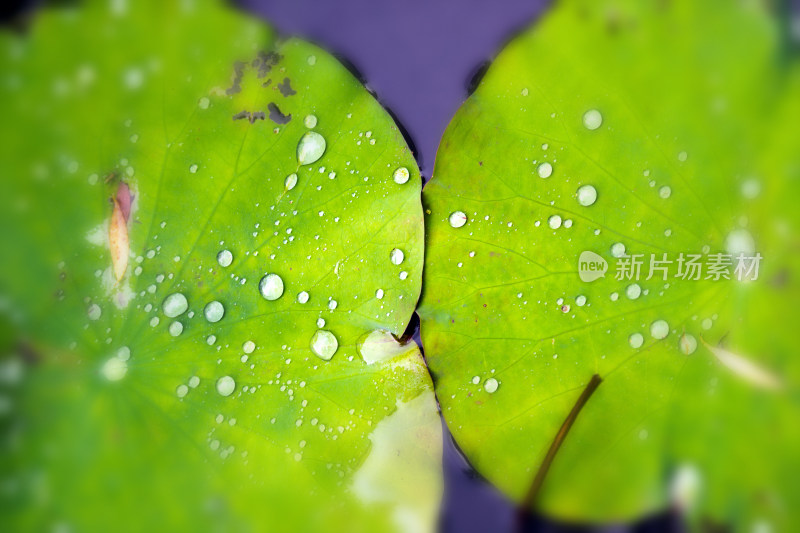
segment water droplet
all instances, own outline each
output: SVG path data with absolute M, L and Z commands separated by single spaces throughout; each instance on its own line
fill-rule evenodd
M 285 180 L 285 188 L 288 192 L 288 190 L 292 190 L 296 185 L 298 180 L 298 177 L 296 173 L 291 173 L 293 174 L 288 175 Z
M 189 168 L 190 173 L 196 173 L 198 169 L 198 165 L 196 164 L 192 164 Z
M 384 295 L 384 293 L 383 289 L 378 289 L 375 294 L 375 297 L 378 299 L 382 299 Z
M 227 267 L 232 264 L 233 256 L 229 250 L 226 249 L 221 251 L 217 255 L 217 261 L 219 265 L 223 267 Z
M 304 119 L 304 124 L 307 128 L 312 129 L 316 126 L 318 121 L 316 116 L 312 114 L 308 114 Z
M 499 385 L 498 381 L 494 378 L 490 378 L 485 381 L 484 386 L 485 391 L 490 394 L 496 392 L 499 386 Z
M 242 348 L 245 354 L 250 354 L 254 351 L 256 346 L 254 342 L 250 340 L 249 340 L 244 343 L 243 344 Z
M 215 323 L 219 321 L 223 318 L 225 310 L 223 304 L 218 301 L 212 301 L 205 306 L 204 311 L 204 316 L 208 322 Z
M 637 332 L 630 335 L 628 340 L 631 347 L 635 349 L 639 348 L 643 345 L 644 339 L 642 334 Z
M 315 55 L 310 55 L 309 57 L 308 55 L 307 61 L 308 65 L 313 66 L 316 64 L 317 59 Z
M 586 184 L 582 186 L 578 189 L 577 194 L 578 203 L 582 206 L 590 206 L 596 202 L 597 196 L 597 192 L 594 186 Z
M 216 336 L 212 334 L 213 335 L 209 335 L 206 339 L 207 344 L 210 346 L 215 344 L 216 340 Z
M 480 377 L 478 376 L 474 376 L 472 379 L 472 383 L 476 385 L 480 383 Z
M 538 165 L 537 169 L 537 173 L 540 178 L 549 178 L 552 174 L 553 168 L 551 164 L 547 162 L 545 162 Z
M 584 295 L 580 295 L 576 297 L 576 304 L 580 307 L 584 306 L 585 305 L 587 300 L 585 296 Z
M 651 336 L 656 339 L 662 339 L 666 338 L 669 333 L 669 326 L 667 322 L 663 320 L 657 320 L 652 323 L 650 328 Z
M 174 321 L 170 324 L 169 328 L 169 332 L 171 336 L 176 337 L 180 335 L 183 331 L 183 324 L 178 321 Z
M 284 289 L 284 284 L 282 279 L 279 275 L 272 273 L 266 275 L 260 280 L 259 289 L 263 297 L 267 300 L 272 301 L 276 300 L 282 296 Z
M 318 320 L 316 322 L 317 327 L 320 329 L 324 327 L 326 322 L 325 321 L 323 318 L 318 318 Z
M 685 333 L 680 337 L 679 344 L 680 348 L 683 353 L 687 355 L 694 353 L 697 347 L 697 341 L 695 337 L 690 334 Z
M 189 390 L 188 386 L 184 384 L 180 384 L 176 389 L 176 394 L 178 398 L 183 398 L 188 394 Z
M 306 291 L 300 291 L 302 292 L 298 293 L 297 298 L 296 297 L 298 303 L 303 304 L 307 303 L 309 299 L 309 293 Z
M 460 211 L 456 211 L 451 213 L 448 220 L 451 227 L 455 228 L 459 228 L 465 225 L 467 221 L 467 216 L 464 212 Z
M 753 178 L 749 178 L 742 183 L 741 188 L 741 193 L 744 198 L 751 200 L 755 198 L 760 194 L 761 190 L 761 185 L 757 179 Z
M 127 362 L 116 356 L 112 356 L 102 365 L 101 372 L 103 377 L 109 381 L 114 382 L 121 380 L 126 375 L 128 367 L 127 366 Z
M 680 151 L 677 157 L 679 161 L 684 162 L 687 160 L 688 156 L 687 152 L 685 151 Z
M 670 197 L 672 192 L 670 187 L 668 186 L 662 186 L 659 190 L 659 195 L 662 199 L 666 199 Z
M 642 291 L 640 286 L 636 282 L 627 286 L 625 291 L 626 295 L 629 299 L 634 300 L 640 296 Z
M 728 233 L 725 242 L 725 248 L 727 253 L 732 255 L 735 258 L 742 254 L 750 256 L 755 253 L 756 248 L 754 239 L 750 232 L 745 229 L 737 229 Z
M 162 308 L 164 315 L 170 318 L 174 318 L 183 314 L 188 308 L 188 302 L 185 296 L 181 293 L 173 293 L 166 297 L 162 304 Z
M 99 305 L 95 304 L 91 304 L 87 310 L 88 318 L 93 321 L 94 321 L 99 319 L 102 313 L 102 310 Z
M 561 227 L 562 222 L 562 218 L 558 215 L 552 215 L 552 216 L 548 218 L 548 224 L 551 229 L 557 229 Z
M 394 181 L 398 184 L 404 184 L 409 181 L 410 175 L 409 170 L 405 167 L 399 167 L 394 171 L 393 176 Z
M 313 353 L 323 360 L 330 360 L 338 349 L 338 342 L 335 336 L 329 331 L 320 329 L 315 332 L 310 343 L 310 347 Z
M 218 379 L 216 383 L 216 389 L 219 394 L 226 397 L 231 395 L 235 389 L 236 384 L 234 379 L 230 376 L 226 375 Z
M 337 308 L 338 304 L 337 300 L 331 299 L 328 304 L 328 308 L 331 310 L 335 310 Z
M 616 258 L 619 258 L 625 256 L 626 250 L 626 245 L 620 242 L 616 242 L 611 247 L 611 255 Z
M 322 157 L 326 147 L 326 142 L 323 136 L 313 131 L 304 134 L 299 141 L 297 148 L 297 157 L 299 165 L 308 165 L 314 163 Z
M 200 383 L 200 378 L 197 376 L 193 376 L 188 380 L 188 384 L 190 388 L 196 388 Z
M 590 109 L 584 113 L 583 118 L 583 125 L 589 130 L 595 130 L 599 128 L 602 124 L 603 118 L 601 113 L 596 109 Z
M 391 263 L 395 265 L 400 265 L 404 260 L 404 253 L 401 249 L 396 248 L 391 251 L 390 256 Z

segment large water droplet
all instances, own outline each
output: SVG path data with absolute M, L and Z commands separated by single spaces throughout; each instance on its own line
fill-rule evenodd
M 626 245 L 620 242 L 616 242 L 611 247 L 611 255 L 616 258 L 619 258 L 625 256 L 626 250 Z
M 601 113 L 596 109 L 590 109 L 584 113 L 583 118 L 583 125 L 589 130 L 595 130 L 599 128 L 602 124 L 603 118 Z
M 219 394 L 226 397 L 231 395 L 235 389 L 236 384 L 234 379 L 230 376 L 223 376 L 218 379 L 216 383 L 216 389 Z
M 225 310 L 223 304 L 218 301 L 212 301 L 205 306 L 204 311 L 204 316 L 208 322 L 215 323 L 219 321 L 223 318 Z
M 537 169 L 537 173 L 540 178 L 548 178 L 552 175 L 553 169 L 552 164 L 545 162 L 538 165 Z
M 291 173 L 293 174 L 288 175 L 285 180 L 285 188 L 288 192 L 288 190 L 292 190 L 296 185 L 298 180 L 298 177 L 296 173 Z
M 658 339 L 662 339 L 666 338 L 669 333 L 669 327 L 668 323 L 664 320 L 656 320 L 651 324 L 650 331 L 653 338 Z
M 315 132 L 311 131 L 304 134 L 299 141 L 297 148 L 297 160 L 300 165 L 308 165 L 314 163 L 322 157 L 326 147 L 326 142 L 323 136 Z
M 464 212 L 460 211 L 456 211 L 451 213 L 448 220 L 451 227 L 455 228 L 459 228 L 465 225 L 467 221 L 467 216 Z
M 220 251 L 217 255 L 217 260 L 219 265 L 223 267 L 227 267 L 232 264 L 233 256 L 231 252 L 228 249 Z
M 104 363 L 101 369 L 101 373 L 106 380 L 114 382 L 121 380 L 127 374 L 127 362 L 116 356 L 112 356 Z
M 641 294 L 641 288 L 636 282 L 627 286 L 625 291 L 626 295 L 629 299 L 634 300 L 638 298 Z
M 399 167 L 394 171 L 393 176 L 394 181 L 398 184 L 404 184 L 409 181 L 410 175 L 409 170 L 405 167 Z
M 170 318 L 174 318 L 184 313 L 188 308 L 188 302 L 186 297 L 181 293 L 173 293 L 166 297 L 162 304 L 162 308 L 165 315 Z
M 254 342 L 250 340 L 244 342 L 242 348 L 244 353 L 246 354 L 250 354 L 254 351 L 256 346 Z
M 330 360 L 338 349 L 338 342 L 335 336 L 329 331 L 320 329 L 316 331 L 311 340 L 310 347 L 313 353 L 323 360 Z
M 561 216 L 557 215 L 552 215 L 552 216 L 548 218 L 548 224 L 551 229 L 556 229 L 560 228 L 562 223 L 562 219 Z
M 94 321 L 99 319 L 102 313 L 102 310 L 98 304 L 92 304 L 88 309 L 87 313 L 90 320 Z
M 390 256 L 391 263 L 395 265 L 400 265 L 404 260 L 404 253 L 401 249 L 396 248 L 391 251 Z
M 494 378 L 490 378 L 485 381 L 484 386 L 485 391 L 490 394 L 496 392 L 499 386 L 499 385 L 498 381 Z
M 259 289 L 262 295 L 266 300 L 273 301 L 281 297 L 284 291 L 284 284 L 282 279 L 279 275 L 272 273 L 266 275 L 260 280 Z
M 580 187 L 577 192 L 577 197 L 578 201 L 581 206 L 589 206 L 595 203 L 597 196 L 597 192 L 594 186 L 586 184 Z

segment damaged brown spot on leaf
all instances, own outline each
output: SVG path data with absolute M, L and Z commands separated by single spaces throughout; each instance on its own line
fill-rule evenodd
M 268 103 L 269 117 L 270 119 L 277 124 L 284 124 L 288 123 L 291 119 L 291 114 L 285 115 L 281 112 L 277 105 L 273 103 Z
M 127 269 L 130 245 L 127 224 L 130 215 L 131 201 L 132 197 L 128 185 L 122 181 L 115 196 L 112 200 L 113 208 L 111 219 L 109 226 L 109 245 L 112 262 L 112 268 L 115 280 L 118 282 L 123 278 Z

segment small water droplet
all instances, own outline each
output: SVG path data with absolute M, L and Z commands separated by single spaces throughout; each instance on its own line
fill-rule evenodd
M 308 65 L 313 66 L 316 64 L 317 59 L 315 55 L 310 55 L 309 57 L 308 55 L 307 61 Z
M 200 385 L 200 378 L 197 376 L 192 376 L 188 381 L 188 386 L 193 389 Z
M 494 378 L 490 378 L 485 381 L 484 386 L 485 391 L 490 394 L 496 392 L 499 386 L 499 385 L 498 381 Z
M 304 133 L 299 142 L 297 148 L 297 160 L 300 165 L 308 165 L 313 163 L 320 159 L 325 151 L 326 146 L 326 142 L 323 136 L 318 133 L 312 131 Z
M 624 243 L 618 242 L 611 245 L 611 255 L 616 258 L 624 257 L 626 252 L 626 247 Z
M 99 319 L 102 313 L 102 310 L 99 305 L 95 304 L 91 304 L 87 310 L 88 318 L 93 321 L 94 321 Z
M 458 228 L 462 227 L 466 224 L 467 220 L 467 216 L 464 212 L 460 211 L 456 211 L 451 213 L 448 220 L 451 227 Z
M 316 127 L 318 121 L 316 116 L 312 114 L 308 114 L 304 119 L 304 124 L 307 128 L 312 129 Z
M 545 162 L 538 165 L 537 169 L 537 173 L 540 178 L 548 178 L 552 175 L 553 169 L 552 164 Z
M 669 333 L 669 327 L 668 323 L 664 320 L 657 320 L 652 323 L 650 328 L 651 336 L 656 339 L 662 339 L 666 338 Z
M 630 335 L 628 340 L 631 347 L 635 349 L 639 348 L 643 345 L 644 339 L 642 333 L 634 333 Z
M 228 250 L 227 249 L 220 251 L 217 255 L 217 261 L 219 265 L 223 267 L 227 267 L 231 265 L 233 260 L 233 254 Z
M 625 291 L 626 295 L 629 299 L 634 300 L 640 296 L 642 291 L 640 286 L 636 282 L 627 286 Z
M 174 321 L 170 324 L 169 328 L 169 332 L 171 336 L 176 337 L 182 334 L 184 328 L 182 323 L 178 321 Z
M 662 186 L 659 190 L 659 195 L 662 199 L 666 199 L 670 197 L 672 192 L 670 187 L 668 186 Z
M 230 396 L 233 392 L 236 386 L 235 381 L 231 376 L 226 375 L 218 379 L 216 383 L 216 389 L 219 394 L 224 397 Z
M 301 291 L 297 296 L 296 298 L 298 303 L 303 304 L 307 303 L 309 299 L 309 293 L 306 291 Z
M 205 97 L 201 97 L 198 101 L 198 106 L 202 109 L 208 109 L 210 102 L 209 98 Z
M 395 265 L 400 265 L 404 260 L 404 253 L 401 249 L 396 248 L 391 251 L 390 256 L 391 263 Z
M 190 173 L 196 173 L 198 169 L 198 165 L 196 164 L 192 164 L 189 168 Z
M 690 334 L 685 333 L 680 337 L 679 344 L 680 348 L 683 353 L 687 355 L 694 353 L 697 347 L 697 341 L 695 337 Z
M 330 360 L 338 349 L 338 342 L 335 336 L 329 331 L 320 329 L 315 332 L 310 343 L 310 347 L 313 353 L 323 360 Z
M 476 385 L 480 383 L 480 377 L 478 376 L 474 376 L 472 379 L 472 383 Z
M 595 130 L 599 128 L 602 124 L 603 118 L 601 113 L 596 109 L 590 109 L 584 113 L 583 118 L 583 125 L 589 130 Z
M 184 384 L 180 384 L 176 389 L 176 394 L 178 398 L 183 398 L 188 394 L 189 390 L 188 386 Z
M 284 291 L 284 284 L 282 279 L 279 275 L 272 273 L 266 275 L 260 280 L 259 289 L 262 295 L 266 300 L 273 301 L 281 297 Z
M 316 322 L 317 327 L 320 329 L 324 327 L 326 322 L 325 321 L 323 318 L 318 318 L 318 320 Z
M 293 174 L 288 175 L 285 180 L 285 188 L 287 191 L 291 190 L 296 186 L 298 179 L 298 177 L 296 173 L 291 173 Z
M 375 297 L 378 299 L 382 299 L 384 295 L 384 293 L 383 289 L 378 289 L 375 294 Z
M 688 153 L 685 151 L 680 151 L 677 157 L 679 161 L 684 162 L 686 161 L 688 157 Z
M 394 171 L 393 176 L 393 180 L 398 184 L 404 184 L 409 181 L 410 175 L 409 170 L 405 167 L 399 167 Z
M 582 206 L 590 206 L 596 202 L 597 196 L 597 192 L 594 186 L 586 184 L 580 187 L 577 191 L 577 195 L 578 203 Z
M 244 341 L 242 348 L 245 354 L 250 354 L 254 351 L 256 346 L 254 342 L 250 340 L 249 340 L 245 342 Z
M 218 301 L 212 301 L 207 304 L 204 309 L 204 316 L 208 322 L 215 323 L 219 321 L 223 318 L 225 310 L 223 304 Z
M 560 228 L 562 223 L 562 219 L 561 216 L 557 215 L 552 215 L 552 216 L 548 218 L 548 224 L 551 229 L 556 229 Z
M 328 308 L 331 310 L 335 310 L 337 307 L 338 306 L 338 302 L 334 299 L 331 299 L 328 304 Z
M 210 346 L 215 344 L 216 340 L 216 336 L 212 334 L 213 335 L 209 335 L 206 339 L 207 344 Z
M 166 297 L 162 304 L 162 308 L 164 315 L 170 318 L 174 318 L 184 313 L 188 308 L 188 301 L 184 294 L 177 292 L 179 293 L 173 293 Z
M 576 297 L 576 304 L 580 307 L 584 306 L 585 305 L 587 300 L 585 296 L 584 295 L 580 295 Z

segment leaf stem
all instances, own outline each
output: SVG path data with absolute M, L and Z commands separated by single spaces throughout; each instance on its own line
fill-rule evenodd
M 535 503 L 544 480 L 555 457 L 561 445 L 579 414 L 582 409 L 602 381 L 602 379 L 598 374 L 594 374 L 579 397 L 554 438 L 546 455 L 541 463 L 530 487 L 525 497 L 521 503 L 520 512 L 523 513 L 530 510 Z

